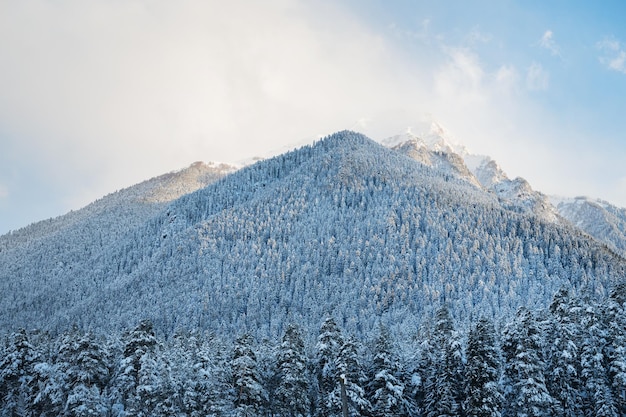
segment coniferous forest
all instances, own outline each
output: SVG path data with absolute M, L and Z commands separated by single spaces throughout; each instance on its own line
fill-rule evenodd
M 153 324 L 146 319 L 124 333 L 95 336 L 75 328 L 53 337 L 45 332 L 19 330 L 4 339 L 0 369 L 1 416 L 342 416 L 344 405 L 349 416 L 615 416 L 626 416 L 626 285 L 618 286 L 603 300 L 572 296 L 567 289 L 558 290 L 547 309 L 535 313 L 523 307 L 507 323 L 496 323 L 489 317 L 479 317 L 466 329 L 459 328 L 446 305 L 440 307 L 431 321 L 421 326 L 409 340 L 399 340 L 382 323 L 372 339 L 362 340 L 346 332 L 332 316 L 323 320 L 316 335 L 305 335 L 297 324 L 286 325 L 279 340 L 255 340 L 249 333 L 226 339 L 212 334 L 180 330 L 167 338 L 156 334 Z
M 0 237 L 0 331 L 3 335 L 0 362 L 0 416 L 397 416 L 626 417 L 626 262 L 619 252 L 558 217 L 551 219 L 482 187 L 474 179 L 434 167 L 352 132 L 340 132 L 315 144 L 207 181 L 208 185 L 166 203 L 153 195 L 160 179 L 107 196 L 82 210 Z

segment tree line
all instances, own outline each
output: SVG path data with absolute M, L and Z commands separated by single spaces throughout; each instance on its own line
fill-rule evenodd
M 468 329 L 459 329 L 445 304 L 408 340 L 396 340 L 387 326 L 381 324 L 373 337 L 362 341 L 345 332 L 332 316 L 322 322 L 313 345 L 307 347 L 303 330 L 296 324 L 286 324 L 281 340 L 255 340 L 247 333 L 230 340 L 211 334 L 181 331 L 168 338 L 159 337 L 149 319 L 122 334 L 94 335 L 75 328 L 54 337 L 44 332 L 19 330 L 5 337 L 0 365 L 0 416 L 299 416 L 326 417 L 337 416 L 473 416 L 594 416 L 626 416 L 626 285 L 620 285 L 601 301 L 585 296 L 572 296 L 565 288 L 557 292 L 547 310 L 535 311 L 520 307 L 516 315 L 503 324 L 484 316 L 472 321 Z

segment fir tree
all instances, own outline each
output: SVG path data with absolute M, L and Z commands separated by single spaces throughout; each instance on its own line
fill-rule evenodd
M 301 417 L 306 416 L 309 409 L 308 399 L 309 385 L 308 380 L 306 359 L 303 340 L 299 328 L 294 325 L 289 325 L 286 330 L 279 348 L 277 365 L 278 367 L 278 387 L 275 394 L 280 414 L 284 416 L 297 417 Z
M 337 359 L 339 355 L 340 349 L 343 344 L 343 339 L 341 332 L 333 318 L 329 317 L 323 323 L 321 327 L 316 348 L 316 368 L 318 391 L 316 411 L 318 416 L 323 417 L 338 416 L 341 412 L 341 396 L 339 376 L 337 369 Z
M 250 335 L 244 334 L 237 339 L 235 343 L 232 361 L 232 376 L 235 395 L 234 399 L 235 415 L 245 417 L 259 416 L 262 411 L 266 398 L 265 390 L 261 384 L 257 366 L 257 359 L 253 347 L 253 340 Z
M 377 417 L 381 417 L 388 416 L 393 417 L 408 414 L 408 408 L 404 396 L 405 384 L 398 378 L 401 373 L 401 366 L 397 357 L 394 353 L 392 347 L 392 341 L 389 332 L 382 324 L 380 327 L 380 333 L 376 341 L 374 351 L 374 357 L 370 374 L 370 382 L 367 391 L 372 404 L 372 414 Z
M 545 366 L 542 356 L 542 335 L 541 330 L 533 314 L 525 308 L 520 308 L 512 323 L 508 324 L 504 329 L 502 349 L 505 357 L 505 375 L 506 379 L 505 396 L 505 415 L 515 417 L 546 417 L 554 415 L 554 401 L 547 389 L 544 376 Z
M 337 371 L 344 385 L 347 398 L 348 414 L 353 416 L 370 415 L 372 406 L 366 396 L 364 387 L 366 382 L 366 378 L 362 361 L 362 352 L 360 352 L 360 346 L 354 337 L 347 337 L 340 350 L 337 360 Z
M 482 317 L 469 333 L 466 353 L 467 363 L 465 367 L 465 415 L 469 417 L 500 417 L 503 403 L 503 397 L 499 387 L 500 373 L 500 358 L 495 336 L 495 331 L 491 321 Z
M 551 315 L 548 324 L 546 385 L 555 400 L 555 414 L 566 417 L 576 417 L 582 414 L 582 399 L 580 385 L 580 357 L 579 353 L 580 329 L 577 322 L 580 318 L 580 308 L 571 300 L 567 289 L 561 289 L 556 293 L 550 306 Z

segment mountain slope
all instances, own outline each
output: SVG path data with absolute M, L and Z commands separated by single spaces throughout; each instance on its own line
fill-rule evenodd
M 626 209 L 616 207 L 605 201 L 592 199 L 585 197 L 577 197 L 572 199 L 560 198 L 554 197 L 552 200 L 560 215 L 569 221 L 574 225 L 600 241 L 605 243 L 611 248 L 626 257 Z
M 547 221 L 556 222 L 560 221 L 557 211 L 551 204 L 548 197 L 541 193 L 532 189 L 529 183 L 522 178 L 510 179 L 494 160 L 487 156 L 470 154 L 465 147 L 454 142 L 445 128 L 435 122 L 431 122 L 428 126 L 424 127 L 422 132 L 417 135 L 410 132 L 392 137 L 382 141 L 383 145 L 399 151 L 421 163 L 435 168 L 483 189 L 494 193 L 501 201 L 511 209 L 542 216 Z
M 23 326 L 59 331 L 74 323 L 101 331 L 132 326 L 141 317 L 150 317 L 159 330 L 169 334 L 179 327 L 207 329 L 226 335 L 247 330 L 259 337 L 280 334 L 287 322 L 297 322 L 308 328 L 317 328 L 325 315 L 334 314 L 348 331 L 366 335 L 381 321 L 402 332 L 411 332 L 444 301 L 462 321 L 480 313 L 506 317 L 520 305 L 545 306 L 559 287 L 590 288 L 600 294 L 624 275 L 624 260 L 570 226 L 551 223 L 531 213 L 513 210 L 494 195 L 461 178 L 426 165 L 352 132 L 341 132 L 309 146 L 236 171 L 199 190 L 179 198 L 127 233 L 104 238 L 94 251 L 69 259 L 67 249 L 51 243 L 30 249 L 28 242 L 13 247 L 11 258 L 4 249 L 0 254 L 1 304 L 5 312 L 0 321 L 3 330 Z M 64 242 L 75 241 L 67 233 Z M 59 264 L 49 260 L 65 257 Z

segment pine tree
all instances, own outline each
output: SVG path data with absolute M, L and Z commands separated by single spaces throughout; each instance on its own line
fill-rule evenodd
M 15 416 L 19 416 L 24 414 L 29 404 L 34 401 L 31 394 L 31 386 L 34 376 L 34 366 L 38 359 L 34 346 L 30 343 L 28 335 L 24 329 L 21 329 L 11 335 L 9 344 L 3 353 L 0 363 L 0 411 L 6 415 Z
M 608 340 L 607 353 L 609 380 L 616 408 L 626 414 L 626 283 L 616 286 L 612 291 L 607 303 L 605 318 L 604 320 L 608 329 Z
M 294 325 L 289 325 L 286 330 L 279 348 L 277 362 L 279 383 L 275 394 L 281 416 L 301 417 L 306 416 L 309 409 L 308 399 L 309 385 L 308 380 L 306 359 L 303 340 L 299 328 Z
M 341 412 L 341 396 L 339 376 L 337 369 L 337 359 L 339 355 L 340 349 L 343 344 L 343 339 L 341 332 L 333 318 L 329 317 L 323 323 L 321 327 L 316 348 L 317 355 L 316 360 L 317 388 L 318 394 L 316 403 L 316 414 L 321 417 L 339 416 Z
M 239 416 L 251 417 L 260 415 L 266 400 L 266 394 L 259 377 L 257 366 L 257 359 L 253 347 L 253 340 L 250 335 L 244 334 L 237 339 L 235 343 L 232 361 L 232 375 L 235 394 L 234 406 L 236 415 Z
M 155 406 L 157 392 L 156 385 L 158 381 L 156 361 L 155 363 L 157 342 L 152 322 L 148 320 L 142 320 L 126 337 L 126 342 L 124 346 L 123 357 L 120 364 L 120 372 L 116 379 L 116 388 L 118 392 L 114 395 L 122 401 L 122 406 L 126 414 L 141 416 L 151 412 Z
M 103 394 L 110 378 L 110 367 L 108 363 L 108 355 L 100 344 L 89 334 L 80 334 L 76 328 L 69 333 L 63 336 L 59 350 L 59 357 L 55 366 L 61 374 L 63 379 L 63 391 L 67 394 L 65 408 L 72 416 L 105 416 L 108 412 L 108 405 Z
M 465 415 L 469 417 L 500 417 L 503 403 L 503 397 L 500 391 L 499 383 L 500 377 L 500 357 L 496 343 L 494 327 L 490 320 L 483 317 L 478 322 L 471 330 L 469 334 L 466 353 L 467 363 L 465 367 Z
M 541 330 L 535 318 L 530 311 L 522 307 L 518 312 L 512 323 L 508 324 L 504 329 L 502 349 L 505 357 L 505 375 L 506 379 L 505 396 L 505 415 L 520 417 L 546 417 L 554 415 L 554 401 L 547 389 L 544 376 L 545 366 L 542 356 L 542 335 Z
M 376 341 L 374 351 L 374 357 L 370 374 L 370 383 L 367 388 L 368 396 L 371 400 L 372 406 L 372 414 L 377 417 L 391 416 L 389 417 L 408 415 L 408 405 L 404 397 L 404 392 L 405 386 L 399 377 L 401 373 L 401 366 L 397 357 L 393 352 L 391 336 L 386 328 L 380 325 L 380 333 Z
M 585 395 L 583 404 L 587 415 L 593 417 L 619 417 L 609 385 L 608 374 L 605 364 L 606 360 L 604 353 L 607 343 L 607 330 L 602 324 L 599 313 L 591 302 L 586 304 L 582 320 L 584 332 L 581 353 L 581 374 Z
M 361 359 L 362 355 L 358 342 L 352 337 L 348 337 L 344 342 L 340 350 L 337 360 L 337 371 L 344 385 L 347 399 L 348 414 L 353 416 L 370 415 L 372 406 L 366 396 L 364 387 L 366 382 L 366 378 L 363 365 Z
M 569 417 L 576 417 L 582 414 L 582 399 L 580 387 L 580 359 L 579 355 L 580 329 L 577 322 L 580 318 L 580 307 L 574 304 L 569 295 L 567 289 L 561 289 L 556 293 L 550 306 L 551 315 L 548 323 L 547 346 L 547 361 L 546 384 L 549 391 L 555 400 L 555 413 L 560 416 Z
M 433 373 L 426 386 L 427 393 L 425 401 L 425 415 L 429 417 L 444 416 L 454 416 L 461 415 L 463 411 L 462 401 L 463 393 L 463 367 L 462 350 L 459 337 L 455 330 L 448 308 L 444 305 L 437 311 L 435 326 L 433 333 L 434 340 Z
M 203 343 L 198 354 L 194 368 L 198 373 L 198 385 L 197 385 L 199 408 L 198 416 L 212 415 L 219 416 L 228 416 L 233 414 L 233 410 L 235 399 L 235 390 L 232 381 L 232 368 L 230 350 L 221 340 L 217 340 L 212 338 L 212 340 Z

